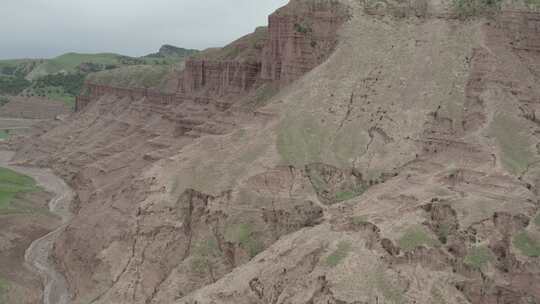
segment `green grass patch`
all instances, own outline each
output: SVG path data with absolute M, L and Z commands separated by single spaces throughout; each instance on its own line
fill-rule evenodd
M 433 286 L 430 292 L 431 294 L 431 298 L 432 304 L 445 304 L 447 303 L 443 294 L 440 290 L 440 289 L 434 286 Z
M 338 265 L 342 260 L 346 258 L 351 250 L 351 243 L 347 241 L 342 241 L 340 242 L 339 242 L 336 250 L 326 258 L 326 264 L 331 267 L 334 267 Z
M 4 96 L 0 96 L 0 107 L 5 105 L 10 102 L 9 98 Z
M 159 87 L 163 84 L 166 77 L 171 70 L 171 67 L 166 65 L 137 65 L 135 66 L 129 66 L 111 70 L 103 71 L 91 74 L 87 78 L 90 82 L 115 86 L 118 87 Z
M 31 97 L 38 97 L 47 98 L 51 100 L 62 101 L 68 105 L 73 106 L 75 102 L 76 95 L 79 95 L 66 92 L 64 87 L 60 86 L 49 86 L 39 87 L 33 86 L 24 92 L 24 96 Z
M 4 168 L 0 168 L 0 214 L 15 213 L 21 212 L 29 210 L 29 206 L 21 202 L 18 204 L 14 204 L 14 199 L 17 194 L 38 191 L 41 189 L 36 185 L 36 183 L 31 177 L 23 175 L 9 169 Z
M 526 256 L 533 257 L 540 257 L 540 242 L 528 233 L 529 232 L 524 231 L 514 236 L 513 241 L 514 246 L 519 249 L 522 254 Z
M 446 244 L 449 236 L 451 232 L 451 228 L 450 224 L 446 223 L 441 223 L 437 231 L 437 234 L 441 243 Z
M 525 0 L 526 4 L 528 5 L 530 9 L 539 9 L 540 7 L 540 0 Z
M 192 270 L 198 273 L 204 273 L 208 270 L 211 265 L 213 259 L 220 256 L 221 254 L 218 247 L 217 242 L 214 238 L 210 238 L 202 241 L 196 245 L 194 249 L 192 263 L 191 261 Z
M 298 23 L 295 23 L 294 26 L 295 31 L 299 33 L 306 34 L 313 31 L 312 30 L 309 26 L 307 26 L 303 25 Z
M 264 249 L 263 245 L 260 241 L 256 239 L 255 234 L 251 225 L 243 223 L 233 226 L 229 227 L 226 231 L 225 236 L 228 241 L 234 242 L 240 244 L 241 247 L 247 251 L 252 258 L 254 257 Z
M 325 153 L 325 148 L 329 146 L 332 135 L 330 129 L 320 124 L 318 119 L 307 114 L 301 117 L 290 116 L 286 118 L 280 127 L 277 143 L 277 148 L 285 163 L 297 166 L 303 166 L 310 163 L 323 162 L 323 157 Z
M 7 293 L 9 290 L 9 282 L 5 279 L 1 277 L 0 278 L 0 304 L 8 304 L 7 301 Z
M 540 227 L 540 214 L 538 214 L 534 220 L 535 225 Z
M 502 163 L 509 171 L 515 174 L 520 174 L 527 168 L 528 164 L 535 160 L 534 155 L 531 151 L 530 146 L 529 137 L 525 134 L 521 133 L 520 130 L 526 129 L 517 121 L 509 116 L 501 114 L 501 115 L 496 116 L 490 128 L 490 134 L 496 138 L 502 153 Z
M 5 140 L 9 138 L 9 131 L 7 130 L 0 130 L 0 140 Z
M 31 85 L 31 82 L 20 76 L 4 76 L 0 75 L 0 94 L 13 95 L 17 95 L 19 94 Z
M 247 106 L 250 106 L 256 108 L 256 107 L 260 107 L 266 104 L 273 97 L 279 92 L 279 89 L 277 85 L 269 83 L 267 83 L 258 88 L 255 92 L 255 97 L 248 102 Z
M 314 169 L 308 171 L 309 178 L 312 184 L 312 185 L 318 193 L 324 191 L 329 187 L 328 183 L 320 173 L 318 170 Z
M 489 262 L 493 259 L 493 257 L 492 253 L 489 248 L 488 248 L 484 246 L 480 246 L 478 247 L 472 248 L 464 259 L 464 263 L 474 268 L 479 270 L 483 268 Z
M 334 204 L 354 198 L 359 196 L 365 192 L 367 188 L 366 184 L 360 182 L 352 181 L 345 182 L 337 186 L 332 185 L 323 175 L 325 169 L 315 164 L 307 166 L 307 173 L 314 189 L 322 200 L 326 203 Z
M 382 269 L 375 274 L 375 281 L 376 287 L 383 295 L 386 301 L 390 303 L 400 304 L 405 303 L 404 295 L 405 291 L 401 288 L 392 283 L 385 275 Z M 380 302 L 383 303 L 385 302 Z
M 416 226 L 408 229 L 404 234 L 399 240 L 399 245 L 402 249 L 406 251 L 410 251 L 420 246 L 436 247 L 441 244 L 437 240 L 431 237 L 424 227 L 420 226 Z
M 335 197 L 337 202 L 340 202 L 348 200 L 356 197 L 362 194 L 364 191 L 363 189 L 359 189 L 356 191 L 349 190 L 345 191 L 339 191 L 337 192 Z
M 362 225 L 368 223 L 369 223 L 367 216 L 363 215 L 364 216 L 355 216 L 350 219 L 351 223 L 354 225 Z
M 121 64 L 121 60 L 124 56 L 111 53 L 92 54 L 72 53 L 67 53 L 52 59 L 47 60 L 42 64 L 38 66 L 30 73 L 29 77 L 32 79 L 36 79 L 48 75 L 62 72 L 67 73 L 74 73 L 78 72 L 78 68 L 82 63 L 98 64 L 104 66 L 117 66 Z
M 468 18 L 472 17 L 481 16 L 492 15 L 497 12 L 501 9 L 502 0 L 453 0 L 453 8 L 458 17 L 462 18 Z

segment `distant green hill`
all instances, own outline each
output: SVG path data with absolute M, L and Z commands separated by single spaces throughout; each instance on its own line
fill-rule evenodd
M 165 76 L 175 67 L 172 65 L 154 65 L 148 64 L 146 65 L 138 65 L 121 67 L 116 69 L 102 71 L 94 73 L 88 75 L 87 79 L 93 83 L 100 84 L 104 84 L 119 87 L 136 87 L 140 88 L 145 87 L 161 88 L 164 84 Z
M 197 54 L 198 50 L 186 49 L 169 45 L 165 45 L 160 48 L 159 52 L 140 57 L 132 57 L 111 53 L 88 54 L 74 53 L 67 53 L 51 59 L 26 59 L 0 60 L 0 95 L 7 95 L 38 96 L 56 100 L 62 100 L 73 105 L 75 97 L 80 91 L 87 76 L 93 73 L 100 72 L 94 79 L 98 81 L 102 77 L 106 79 L 120 77 L 119 84 L 144 85 L 150 83 L 157 83 L 160 77 L 164 76 L 171 66 L 182 63 L 185 58 Z
M 150 54 L 140 58 L 147 61 L 164 61 L 162 60 L 168 61 L 173 60 L 179 58 L 185 58 L 193 55 L 197 53 L 197 50 L 180 48 L 170 45 L 163 45 L 157 53 Z

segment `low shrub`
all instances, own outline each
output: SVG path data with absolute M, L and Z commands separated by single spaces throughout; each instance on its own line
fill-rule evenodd
M 501 8 L 502 0 L 453 0 L 453 7 L 454 11 L 459 18 L 464 19 L 479 16 L 487 16 L 492 15 L 498 12 Z

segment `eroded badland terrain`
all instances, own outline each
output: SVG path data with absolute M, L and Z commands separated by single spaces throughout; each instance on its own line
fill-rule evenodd
M 200 303 L 338 303 L 540 303 L 540 122 L 535 111 L 540 110 L 540 15 L 531 3 L 468 2 L 457 11 L 455 3 L 433 0 L 394 1 L 294 0 L 268 17 L 270 24 L 224 47 L 200 52 L 186 61 L 184 69 L 168 73 L 157 90 L 121 87 L 88 81 L 77 101 L 77 111 L 63 121 L 46 121 L 36 125 L 31 135 L 11 138 L 9 146 L 16 151 L 14 163 L 51 168 L 77 192 L 72 206 L 73 218 L 56 239 L 52 254 L 56 269 L 66 277 L 72 303 Z

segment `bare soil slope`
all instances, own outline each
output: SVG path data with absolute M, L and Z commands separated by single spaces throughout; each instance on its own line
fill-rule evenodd
M 295 1 L 269 18 L 268 36 L 242 59 L 228 53 L 189 60 L 183 73 L 171 78 L 171 85 L 183 99 L 181 104 L 158 104 L 146 98 L 117 97 L 105 90 L 66 123 L 21 145 L 16 158 L 22 162 L 50 166 L 65 177 L 77 192 L 76 216 L 55 245 L 55 256 L 59 269 L 66 274 L 75 303 L 532 303 L 540 302 L 540 220 L 538 212 L 539 129 L 536 114 L 540 92 L 540 57 L 535 38 L 538 34 L 536 15 L 505 12 L 493 19 L 477 18 L 465 21 L 454 18 L 447 2 L 430 1 L 363 3 L 356 1 Z M 268 99 L 254 104 L 263 88 L 281 88 Z

